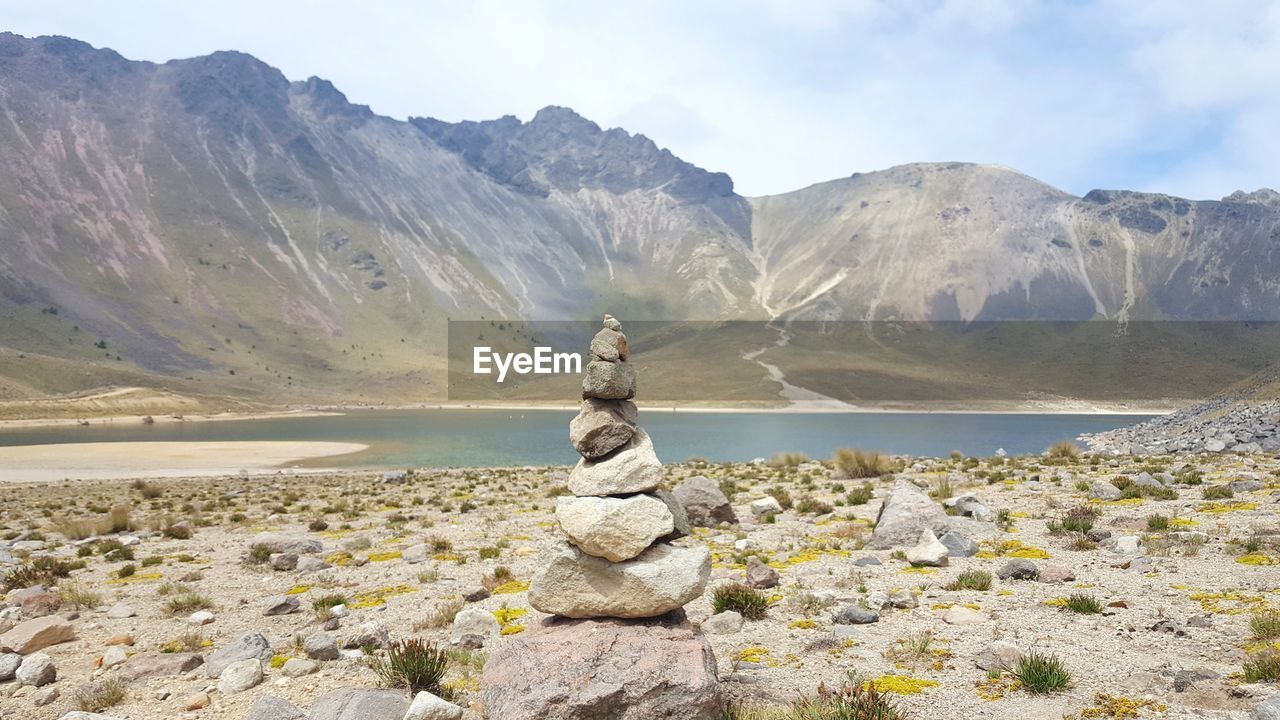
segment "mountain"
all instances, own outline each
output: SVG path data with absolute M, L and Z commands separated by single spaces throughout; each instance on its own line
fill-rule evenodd
M 226 52 L 160 64 L 134 61 L 70 38 L 0 35 L 0 388 L 0 399 L 30 398 L 109 385 L 139 385 L 278 401 L 404 401 L 442 398 L 446 319 L 582 319 L 608 310 L 630 319 L 920 320 L 1275 320 L 1280 310 L 1280 196 L 1267 189 L 1208 202 L 1124 191 L 1094 191 L 1079 199 L 1007 168 L 961 163 L 914 164 L 835 180 L 779 196 L 747 198 L 735 194 L 730 177 L 688 164 L 642 135 L 601 127 L 565 108 L 547 107 L 531 118 L 451 123 L 429 118 L 389 119 L 353 103 L 325 79 L 292 80 L 247 54 Z

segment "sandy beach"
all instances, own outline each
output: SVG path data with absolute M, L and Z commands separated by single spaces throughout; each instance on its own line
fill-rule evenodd
M 349 454 L 367 449 L 367 445 L 355 443 L 292 441 L 253 441 L 249 442 L 137 442 L 56 444 L 0 447 L 0 482 L 47 482 L 67 479 L 90 480 L 106 480 L 130 478 L 191 477 L 213 477 L 246 471 L 259 473 L 276 469 L 303 460 Z M 322 470 L 308 468 L 306 472 L 318 472 Z

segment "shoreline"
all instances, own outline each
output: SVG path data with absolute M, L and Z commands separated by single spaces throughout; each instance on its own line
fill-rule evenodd
M 251 475 L 269 475 L 286 472 L 308 474 L 334 470 L 317 467 L 292 467 L 291 464 L 363 452 L 370 447 L 361 443 L 314 441 L 160 441 L 156 442 L 99 442 L 11 446 L 0 447 L 0 484 L 73 480 L 118 480 L 187 477 L 214 477 L 244 473 Z
M 317 408 L 255 412 L 250 413 L 234 412 L 212 414 L 154 415 L 134 415 L 86 416 L 82 418 L 21 418 L 0 420 L 0 431 L 11 428 L 80 427 L 80 420 L 88 421 L 87 427 L 109 425 L 144 424 L 144 417 L 152 417 L 155 424 L 170 424 L 281 419 L 294 418 L 335 416 L 342 415 L 342 412 L 326 410 Z
M 1131 415 L 1135 416 L 1166 415 L 1177 411 L 1177 407 L 1163 405 L 1156 407 L 1116 407 L 1091 404 L 1080 406 L 1057 404 L 1044 407 L 1015 406 L 1007 409 L 986 407 L 970 409 L 954 407 L 933 408 L 926 407 L 832 406 L 828 405 L 808 406 L 798 404 L 782 407 L 702 406 L 654 405 L 638 402 L 637 407 L 644 412 L 703 413 L 848 414 L 999 415 Z M 366 407 L 343 406 L 338 412 L 386 410 L 478 410 L 503 411 L 579 411 L 580 405 L 548 404 L 531 404 L 424 403 L 407 405 Z

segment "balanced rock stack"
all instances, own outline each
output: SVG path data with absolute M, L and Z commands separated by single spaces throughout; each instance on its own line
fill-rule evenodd
M 582 457 L 570 474 L 568 486 L 573 496 L 559 498 L 555 516 L 566 539 L 555 546 L 547 563 L 530 583 L 529 600 L 535 609 L 551 614 L 571 618 L 649 618 L 678 609 L 702 594 L 711 570 L 710 552 L 701 545 L 682 547 L 668 542 L 688 533 L 688 521 L 681 503 L 659 487 L 664 473 L 649 436 L 637 423 L 635 372 L 629 363 L 628 343 L 617 320 L 606 314 L 603 327 L 590 343 L 591 359 L 584 372 L 582 409 L 570 424 L 570 441 Z
M 528 632 L 510 637 L 487 661 L 479 683 L 486 716 L 494 720 L 719 720 L 723 705 L 715 658 L 709 642 L 687 622 L 680 608 L 702 594 L 711 571 L 711 553 L 699 543 L 672 544 L 689 530 L 683 505 L 659 487 L 664 472 L 646 432 L 636 424 L 635 379 L 621 325 L 609 315 L 591 345 L 592 360 L 584 371 L 582 409 L 570 426 L 570 441 L 582 456 L 567 483 L 574 496 L 560 498 L 555 515 L 565 539 L 558 539 L 532 580 L 527 599 L 534 608 L 553 615 Z

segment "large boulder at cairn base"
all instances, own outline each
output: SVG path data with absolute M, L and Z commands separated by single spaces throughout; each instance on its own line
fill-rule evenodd
M 617 563 L 589 555 L 566 542 L 559 542 L 553 548 L 543 567 L 532 579 L 528 595 L 528 602 L 538 611 L 570 618 L 651 618 L 678 609 L 701 595 L 710 576 L 711 554 L 704 546 L 680 547 L 662 543 L 653 546 L 633 559 Z
M 911 482 L 904 479 L 898 479 L 889 495 L 884 501 L 877 517 L 876 524 L 867 549 L 878 550 L 915 545 L 926 528 L 940 534 L 946 531 L 948 518 L 942 507 Z
M 730 502 L 715 482 L 703 476 L 693 476 L 680 483 L 673 491 L 673 495 L 684 506 L 690 525 L 702 527 L 713 527 L 722 522 L 736 523 L 737 519 Z
M 634 370 L 628 363 L 621 361 L 611 362 L 596 360 L 588 363 L 584 373 L 582 384 L 584 398 L 615 399 L 630 399 L 636 396 L 636 375 Z
M 604 400 L 589 398 L 583 401 L 579 414 L 571 421 L 569 428 L 570 441 L 578 452 L 587 459 L 596 459 L 608 454 L 630 441 L 636 430 L 637 408 L 633 402 L 626 400 Z
M 673 532 L 675 519 L 663 500 L 647 495 L 636 495 L 625 498 L 597 497 L 560 497 L 557 504 L 556 518 L 565 534 L 573 544 L 590 555 L 618 562 L 634 558 L 646 549 L 657 539 Z
M 643 428 L 637 428 L 631 440 L 612 454 L 598 460 L 581 459 L 570 473 L 568 488 L 575 496 L 597 496 L 622 495 L 652 491 L 659 485 L 663 476 L 662 464 L 657 457 L 651 440 Z
M 487 661 L 481 680 L 481 695 L 487 718 L 498 720 L 718 720 L 723 712 L 715 661 L 710 644 L 683 622 L 600 620 L 552 620 L 534 630 L 512 638 Z

